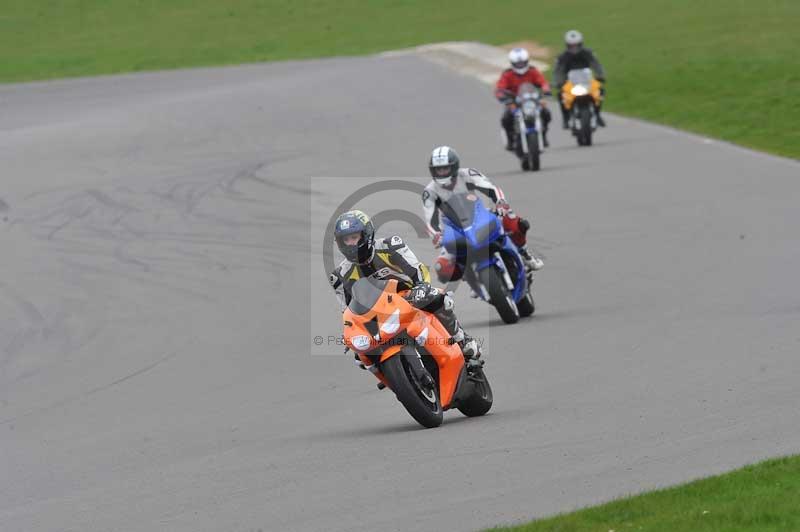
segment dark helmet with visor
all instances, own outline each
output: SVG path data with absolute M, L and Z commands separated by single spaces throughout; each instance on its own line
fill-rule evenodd
M 348 261 L 358 264 L 365 264 L 371 261 L 374 255 L 375 233 L 373 223 L 367 215 L 359 210 L 351 210 L 340 215 L 335 222 L 334 235 L 338 249 Z

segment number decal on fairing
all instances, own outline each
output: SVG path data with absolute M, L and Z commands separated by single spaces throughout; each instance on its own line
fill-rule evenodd
M 393 270 L 389 267 L 385 267 L 375 272 L 374 276 L 379 279 L 383 279 L 383 278 L 391 276 L 393 274 Z

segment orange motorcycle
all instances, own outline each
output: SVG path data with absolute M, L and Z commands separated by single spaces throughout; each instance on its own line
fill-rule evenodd
M 412 417 L 427 429 L 438 426 L 443 422 L 443 411 L 455 407 L 467 416 L 481 416 L 490 410 L 493 400 L 492 391 L 481 364 L 474 363 L 466 365 L 461 349 L 434 315 L 414 307 L 403 297 L 408 291 L 398 292 L 398 281 L 393 279 L 382 280 L 365 276 L 353 284 L 351 301 L 343 314 L 344 340 L 348 348 L 355 352 L 363 365 L 379 379 L 378 388 L 390 388 Z
M 569 124 L 573 135 L 576 139 L 579 146 L 590 146 L 592 142 L 592 134 L 597 128 L 597 109 L 602 101 L 601 83 L 593 77 L 591 68 L 569 70 L 566 82 L 562 87 L 561 96 L 563 104 L 569 113 Z

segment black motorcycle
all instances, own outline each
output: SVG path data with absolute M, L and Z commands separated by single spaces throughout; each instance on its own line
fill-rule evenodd
M 542 128 L 542 94 L 536 86 L 530 83 L 523 83 L 519 88 L 513 111 L 514 119 L 514 141 L 515 153 L 520 160 L 522 171 L 540 171 L 540 158 L 544 148 Z

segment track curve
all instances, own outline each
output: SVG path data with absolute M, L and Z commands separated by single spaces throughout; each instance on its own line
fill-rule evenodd
M 567 134 L 555 130 L 539 174 L 519 173 L 514 159 L 497 146 L 498 111 L 486 86 L 411 56 L 325 60 L 0 86 L 0 153 L 3 160 L 0 223 L 0 479 L 0 529 L 7 531 L 83 530 L 468 530 L 535 517 L 721 471 L 755 460 L 800 449 L 798 272 L 800 268 L 800 164 L 611 115 L 590 149 L 579 149 Z M 441 142 L 457 147 L 464 162 L 497 179 L 520 214 L 533 219 L 533 244 L 548 260 L 536 283 L 537 315 L 507 327 L 487 308 L 458 291 L 458 313 L 471 333 L 484 338 L 496 405 L 486 418 L 466 419 L 451 411 L 439 429 L 421 431 L 392 398 L 334 348 L 316 352 L 311 337 L 337 333 L 337 308 L 321 269 L 319 227 L 354 186 L 377 179 L 405 177 L 424 185 L 427 152 Z M 420 209 L 416 196 L 401 193 L 363 201 L 365 209 Z M 414 249 L 430 262 L 434 251 L 408 227 L 398 225 Z

